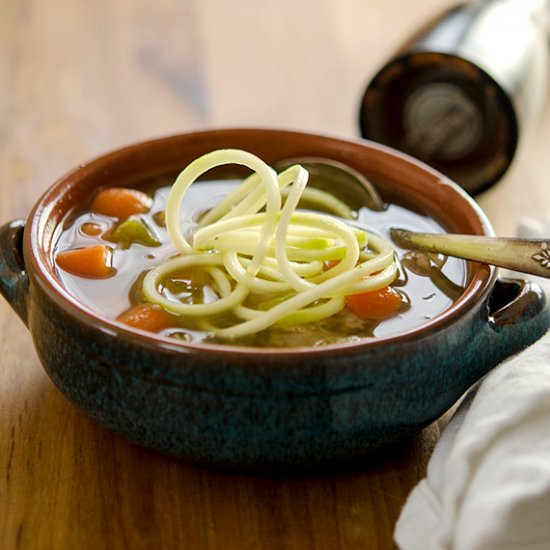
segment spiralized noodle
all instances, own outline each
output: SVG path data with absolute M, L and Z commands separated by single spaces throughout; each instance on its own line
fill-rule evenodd
M 249 152 L 235 149 L 222 149 L 206 154 L 192 162 L 179 174 L 170 191 L 166 207 L 166 226 L 169 237 L 180 254 L 164 262 L 146 274 L 143 283 L 143 293 L 146 299 L 176 314 L 193 318 L 199 326 L 221 338 L 232 339 L 256 333 L 276 324 L 292 325 L 313 322 L 334 315 L 344 308 L 346 295 L 374 290 L 387 286 L 396 278 L 397 269 L 392 246 L 381 237 L 356 228 L 332 215 L 297 209 L 300 200 L 308 195 L 314 203 L 340 217 L 352 217 L 349 207 L 330 194 L 320 190 L 306 188 L 309 174 L 302 166 L 295 165 L 278 174 L 262 160 Z M 254 172 L 233 191 L 200 219 L 198 226 L 189 239 L 182 234 L 180 216 L 181 203 L 189 186 L 208 170 L 224 164 L 238 164 L 250 168 Z M 163 293 L 163 283 L 177 272 L 190 267 L 204 271 L 218 298 L 210 303 L 185 303 Z

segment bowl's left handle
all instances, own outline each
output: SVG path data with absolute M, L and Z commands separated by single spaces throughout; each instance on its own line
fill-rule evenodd
M 25 225 L 25 221 L 21 219 L 16 219 L 0 227 L 0 292 L 23 321 L 27 325 L 27 310 L 29 287 L 29 281 L 23 258 L 22 248 Z

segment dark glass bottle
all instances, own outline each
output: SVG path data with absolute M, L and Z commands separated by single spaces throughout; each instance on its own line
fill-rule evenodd
M 374 77 L 366 89 L 360 106 L 360 130 L 364 137 L 392 146 L 423 160 L 450 177 L 472 194 L 478 193 L 499 180 L 509 167 L 517 149 L 520 134 L 539 111 L 546 89 L 548 57 L 547 26 L 550 9 L 549 0 L 489 0 L 461 4 L 444 13 L 410 38 Z

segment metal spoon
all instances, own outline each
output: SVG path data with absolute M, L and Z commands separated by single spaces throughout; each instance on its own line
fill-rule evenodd
M 383 211 L 388 207 L 369 180 L 359 172 L 343 163 L 320 157 L 298 157 L 276 162 L 272 165 L 278 172 L 293 165 L 298 164 L 302 165 L 310 174 L 309 180 L 315 187 L 334 194 L 352 208 L 357 209 L 365 206 L 373 211 Z
M 390 228 L 390 235 L 393 241 L 404 248 L 442 254 L 505 268 L 515 271 L 550 278 L 550 239 L 528 239 L 493 237 L 461 234 L 441 234 L 419 233 L 399 228 Z M 338 191 L 338 196 L 353 208 L 367 207 L 376 211 L 384 210 L 387 206 L 379 195 L 374 186 L 362 174 L 342 163 L 318 157 L 299 157 L 275 163 L 275 168 L 282 169 L 294 164 L 302 164 L 310 173 L 310 177 L 315 186 L 334 193 L 335 187 Z
M 526 239 L 479 236 L 475 235 L 418 233 L 403 229 L 394 228 L 390 229 L 390 236 L 395 243 L 405 248 L 437 253 L 461 258 L 510 269 L 514 271 L 550 278 L 550 240 L 542 239 Z

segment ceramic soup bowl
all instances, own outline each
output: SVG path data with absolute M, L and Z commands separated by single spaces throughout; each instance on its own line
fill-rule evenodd
M 342 162 L 369 177 L 387 201 L 407 204 L 442 224 L 448 231 L 491 235 L 491 228 L 478 205 L 446 177 L 411 158 L 378 144 L 278 130 L 224 129 L 167 137 L 120 149 L 82 165 L 53 184 L 38 201 L 26 221 L 15 220 L 0 229 L 0 290 L 30 331 L 39 358 L 52 381 L 69 400 L 102 425 L 133 442 L 182 459 L 210 466 L 255 470 L 303 467 L 356 459 L 389 442 L 423 428 L 444 413 L 472 385 L 500 361 L 536 340 L 549 326 L 549 315 L 541 288 L 523 280 L 500 280 L 490 267 L 469 262 L 463 292 L 443 313 L 401 333 L 320 347 L 262 348 L 186 343 L 132 329 L 93 313 L 66 290 L 56 275 L 52 252 L 64 215 L 100 185 L 128 186 L 140 180 L 178 171 L 199 155 L 218 148 L 240 148 L 253 152 L 268 162 L 295 157 L 323 157 Z

